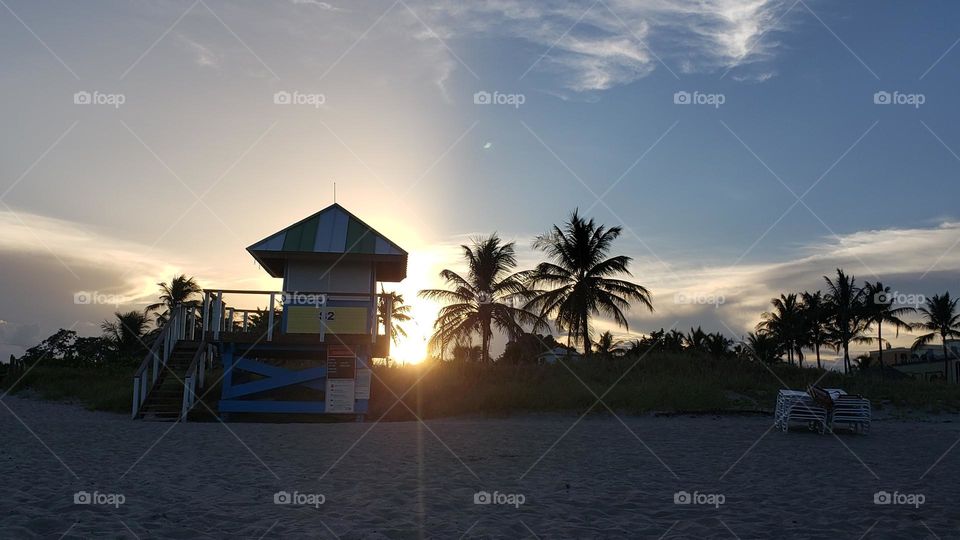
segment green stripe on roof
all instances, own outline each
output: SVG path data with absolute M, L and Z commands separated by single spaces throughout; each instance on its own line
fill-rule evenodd
M 313 251 L 319 223 L 319 216 L 315 216 L 302 224 L 303 230 L 298 251 L 306 251 L 311 252 Z
M 301 239 L 303 232 L 302 226 L 295 226 L 287 229 L 283 245 L 283 251 L 298 251 L 299 249 Z
M 375 250 L 375 235 L 371 229 L 351 217 L 348 224 L 346 239 L 346 249 L 348 253 L 374 254 Z
M 305 251 L 310 252 L 314 250 L 314 244 L 317 232 L 317 228 L 319 223 L 319 215 L 312 218 L 287 230 L 283 246 L 283 251 Z

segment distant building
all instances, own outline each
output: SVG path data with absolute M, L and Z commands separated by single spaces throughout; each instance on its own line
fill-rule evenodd
M 927 380 L 944 379 L 944 367 L 943 348 L 940 343 L 932 343 L 915 348 L 891 347 L 884 350 L 883 355 L 884 364 L 916 379 Z M 947 352 L 949 359 L 948 376 L 950 382 L 957 382 L 960 378 L 960 340 L 946 340 Z M 869 353 L 873 365 L 878 365 L 878 351 L 874 350 Z
M 560 360 L 565 362 L 573 360 L 579 360 L 582 356 L 581 354 L 574 350 L 563 347 L 556 347 L 538 355 L 537 360 L 537 364 L 556 364 Z
M 888 366 L 908 363 L 918 354 L 909 347 L 890 347 L 883 350 L 883 364 Z M 868 352 L 871 360 L 871 365 L 879 365 L 879 351 L 873 350 Z

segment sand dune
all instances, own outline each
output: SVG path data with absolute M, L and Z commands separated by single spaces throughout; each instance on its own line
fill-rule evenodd
M 861 538 L 958 538 L 960 511 L 955 508 L 960 445 L 920 478 L 960 437 L 960 423 L 877 421 L 869 436 L 768 433 L 770 418 L 654 417 L 631 418 L 589 417 L 574 425 L 576 415 L 527 416 L 505 419 L 457 419 L 383 424 L 171 424 L 136 422 L 121 416 L 90 412 L 68 405 L 7 397 L 0 408 L 2 496 L 0 500 L 0 538 L 335 538 Z M 874 504 L 875 493 L 882 490 L 906 502 L 909 495 L 922 494 L 922 504 Z M 86 492 L 94 504 L 75 504 L 75 493 Z M 480 491 L 490 492 L 491 504 L 474 504 Z M 680 491 L 688 492 L 693 504 L 675 504 Z

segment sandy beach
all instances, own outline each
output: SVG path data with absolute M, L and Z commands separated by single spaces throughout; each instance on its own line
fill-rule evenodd
M 121 415 L 89 412 L 72 405 L 6 397 L 0 415 L 0 472 L 4 481 L 0 509 L 0 537 L 5 538 L 600 538 L 956 538 L 960 517 L 955 505 L 960 451 L 949 450 L 960 437 L 960 423 L 878 420 L 868 436 L 779 433 L 765 417 L 624 417 L 587 417 L 578 422 L 576 415 L 542 415 L 497 419 L 446 419 L 425 422 L 334 424 L 156 423 L 132 421 Z M 891 504 L 874 504 L 877 491 L 890 493 Z

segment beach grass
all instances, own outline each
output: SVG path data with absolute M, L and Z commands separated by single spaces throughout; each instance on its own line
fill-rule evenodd
M 34 396 L 44 400 L 73 402 L 81 404 L 88 409 L 93 410 L 127 413 L 131 410 L 133 386 L 132 381 L 134 369 L 117 367 L 70 367 L 54 365 L 37 365 L 25 373 L 9 373 L 2 383 L 4 392 Z
M 779 388 L 805 389 L 811 384 L 840 388 L 868 397 L 876 410 L 893 407 L 933 413 L 960 411 L 960 389 L 955 385 L 935 382 L 855 376 L 778 364 L 769 366 L 734 358 L 716 358 L 700 353 L 655 353 L 643 358 L 583 359 L 548 366 L 437 362 L 400 366 L 376 366 L 368 419 L 394 420 L 476 415 L 493 416 L 541 412 L 610 413 L 625 414 L 772 411 Z M 132 399 L 132 368 L 89 368 L 37 365 L 24 376 L 10 374 L 3 382 L 4 391 L 34 396 L 41 399 L 74 402 L 93 410 L 129 413 Z M 208 387 L 203 393 L 208 406 L 215 410 L 220 388 Z M 221 377 L 220 369 L 207 374 L 211 384 Z
M 650 354 L 642 359 L 586 359 L 545 366 L 518 366 L 441 363 L 399 367 L 379 367 L 375 378 L 369 417 L 390 419 L 412 419 L 414 412 L 422 418 L 464 415 L 503 415 L 524 412 L 572 411 L 577 412 L 643 414 L 647 413 L 772 411 L 780 388 L 806 389 L 811 383 L 867 396 L 878 410 L 886 406 L 907 408 L 934 413 L 960 411 L 960 392 L 954 385 L 905 379 L 881 380 L 874 377 L 845 376 L 839 373 L 782 365 L 767 366 L 738 359 L 720 359 L 695 353 Z

